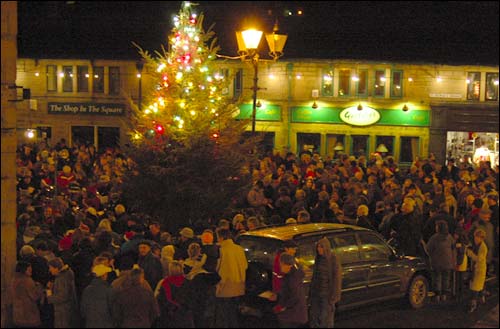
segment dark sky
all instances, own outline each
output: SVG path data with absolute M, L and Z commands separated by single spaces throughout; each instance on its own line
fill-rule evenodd
M 335 59 L 339 58 L 439 63 L 446 64 L 499 64 L 499 1 L 427 2 L 366 2 L 319 1 L 297 2 L 267 1 L 199 1 L 197 12 L 204 12 L 204 29 L 215 23 L 214 29 L 223 55 L 236 55 L 237 50 L 234 31 L 241 28 L 243 22 L 252 18 L 258 18 L 264 31 L 271 32 L 274 21 L 278 18 L 281 32 L 289 34 L 284 58 L 312 58 Z M 18 51 L 20 57 L 138 59 L 137 50 L 131 45 L 132 40 L 149 51 L 160 50 L 173 26 L 172 17 L 179 12 L 181 1 L 115 1 L 111 2 L 83 1 L 42 1 L 32 2 L 18 1 L 19 22 Z M 303 9 L 303 16 L 296 15 L 298 9 Z M 295 15 L 286 15 L 287 10 L 291 10 Z

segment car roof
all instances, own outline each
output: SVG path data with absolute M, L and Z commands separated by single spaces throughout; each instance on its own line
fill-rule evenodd
M 368 231 L 370 230 L 357 226 L 344 224 L 324 223 L 310 223 L 306 224 L 301 224 L 277 226 L 261 228 L 259 229 L 250 231 L 242 234 L 241 237 L 246 236 L 253 236 L 276 239 L 284 241 L 294 239 L 300 236 L 307 235 L 314 233 L 330 231 Z

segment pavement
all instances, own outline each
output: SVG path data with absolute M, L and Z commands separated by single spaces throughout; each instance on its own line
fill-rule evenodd
M 478 321 L 473 327 L 474 328 L 499 328 L 499 304 L 497 304 L 494 308 L 487 313 L 484 318 Z

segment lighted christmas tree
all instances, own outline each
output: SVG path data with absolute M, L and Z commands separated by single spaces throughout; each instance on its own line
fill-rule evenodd
M 216 60 L 216 39 L 210 29 L 206 33 L 203 28 L 203 15 L 196 15 L 192 3 L 184 2 L 179 13 L 174 19 L 174 27 L 168 41 L 168 48 L 154 58 L 146 51 L 139 50 L 145 62 L 144 71 L 154 75 L 156 83 L 141 112 L 137 112 L 133 121 L 132 147 L 129 151 L 137 166 L 124 177 L 123 196 L 129 208 L 158 218 L 171 230 L 210 218 L 216 221 L 230 207 L 237 206 L 237 195 L 244 195 L 250 182 L 248 167 L 254 157 L 253 150 L 256 140 L 242 139 L 241 136 L 248 122 L 234 119 L 238 107 L 223 95 L 223 90 L 228 84 L 228 78 L 219 72 Z
M 209 29 L 207 33 L 203 30 L 203 15 L 198 16 L 194 11 L 193 4 L 184 1 L 181 11 L 174 19 L 174 27 L 168 41 L 169 47 L 163 54 L 157 53 L 158 58 L 152 58 L 147 51 L 139 50 L 145 61 L 145 69 L 152 74 L 157 82 L 151 95 L 146 98 L 146 106 L 143 106 L 141 113 L 137 113 L 137 124 L 134 130 L 133 139 L 135 143 L 153 144 L 159 146 L 174 140 L 185 144 L 202 135 L 215 137 L 227 135 L 221 133 L 226 127 L 228 123 L 234 128 L 235 123 L 240 128 L 244 127 L 245 122 L 238 122 L 232 119 L 238 108 L 222 95 L 222 91 L 228 84 L 228 78 L 219 71 L 215 62 L 217 50 L 216 39 L 213 32 Z

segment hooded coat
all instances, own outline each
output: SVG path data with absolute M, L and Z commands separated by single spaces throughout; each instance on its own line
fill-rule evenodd
M 319 288 L 319 277 L 320 273 L 319 264 L 319 259 L 322 258 L 326 260 L 328 272 L 326 274 L 328 279 L 328 290 L 325 295 L 332 304 L 339 302 L 341 297 L 342 283 L 342 268 L 339 260 L 335 253 L 332 252 L 330 243 L 327 238 L 323 238 L 318 241 L 317 245 L 322 245 L 324 252 L 323 256 L 316 254 L 315 262 L 313 270 L 313 274 L 310 287 L 310 299 L 315 298 L 322 294 Z

